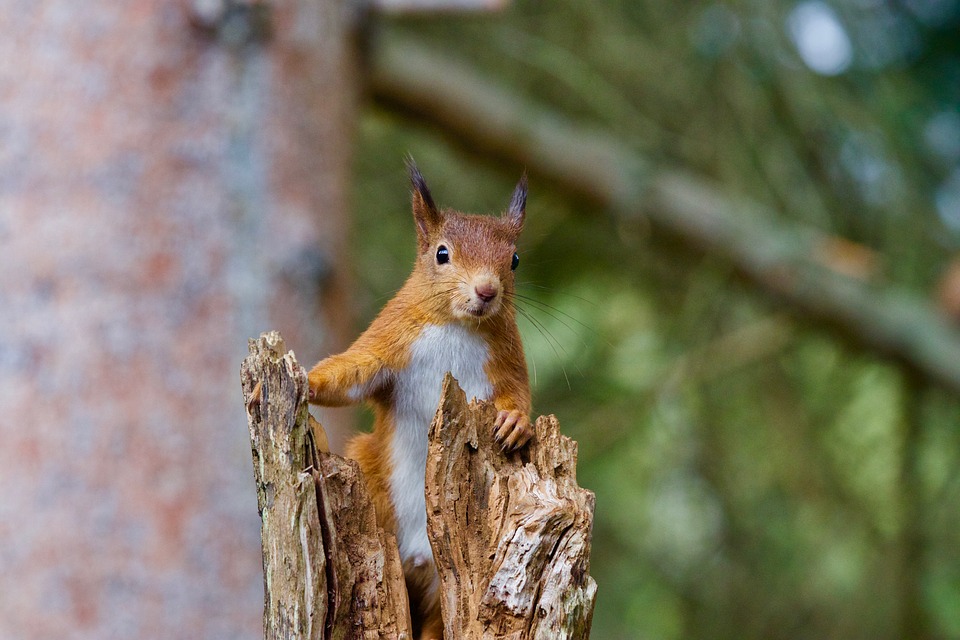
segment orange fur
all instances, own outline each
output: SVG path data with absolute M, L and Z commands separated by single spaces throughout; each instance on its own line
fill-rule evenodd
M 309 373 L 310 401 L 331 407 L 367 400 L 375 410 L 374 432 L 355 436 L 348 445 L 347 454 L 359 462 L 373 496 L 379 523 L 389 531 L 396 532 L 398 520 L 391 497 L 391 457 L 396 427 L 393 379 L 410 364 L 412 346 L 426 325 L 460 324 L 482 338 L 488 349 L 488 359 L 483 369 L 493 390 L 491 399 L 501 412 L 512 412 L 512 418 L 498 421 L 509 447 L 522 446 L 530 438 L 530 390 L 524 354 L 513 307 L 514 277 L 511 263 L 523 221 L 526 192 L 525 177 L 518 186 L 508 211 L 502 217 L 476 216 L 436 208 L 419 172 L 411 163 L 414 218 L 417 224 L 419 254 L 411 276 L 370 325 L 345 352 L 322 360 Z M 422 639 L 442 639 L 442 626 L 433 562 L 404 560 L 404 566 L 416 635 Z M 436 255 L 441 244 L 449 250 L 449 263 L 440 263 Z

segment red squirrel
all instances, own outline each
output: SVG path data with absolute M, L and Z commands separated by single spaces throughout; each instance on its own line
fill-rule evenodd
M 471 215 L 448 209 L 438 209 L 423 178 L 412 159 L 407 162 L 413 189 L 412 206 L 417 234 L 418 256 L 411 276 L 368 327 L 345 352 L 323 359 L 309 373 L 309 398 L 312 403 L 334 407 L 367 400 L 375 411 L 374 431 L 354 437 L 347 445 L 347 455 L 358 462 L 373 495 L 378 521 L 386 530 L 396 533 L 410 599 L 415 638 L 441 640 L 443 633 L 438 592 L 439 582 L 427 536 L 424 490 L 428 429 L 436 411 L 444 375 L 450 371 L 468 396 L 492 401 L 499 412 L 493 426 L 497 440 L 507 451 L 522 447 L 531 439 L 529 378 L 514 309 L 515 273 L 519 260 L 515 246 L 524 223 L 527 192 L 526 175 L 519 180 L 506 212 L 499 217 Z

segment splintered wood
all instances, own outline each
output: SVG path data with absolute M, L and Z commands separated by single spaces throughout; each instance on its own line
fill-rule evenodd
M 250 355 L 242 362 L 241 377 L 248 418 L 262 532 L 264 583 L 264 635 L 266 639 L 377 638 L 410 638 L 410 620 L 403 575 L 395 540 L 377 527 L 373 505 L 356 463 L 316 449 L 308 412 L 306 371 L 298 364 L 292 352 L 287 352 L 280 334 L 271 331 L 250 342 Z M 249 402 L 259 382 L 260 402 Z M 313 429 L 319 438 L 323 428 L 314 420 Z
M 594 495 L 575 484 L 576 443 L 561 435 L 555 417 L 542 417 L 536 421 L 534 441 L 519 453 L 502 454 L 491 435 L 496 412 L 490 403 L 468 403 L 456 382 L 448 373 L 430 435 L 425 485 L 429 534 L 441 582 L 441 602 L 446 640 L 497 638 L 521 639 L 588 638 L 597 584 L 588 574 Z M 411 639 L 409 607 L 396 540 L 377 525 L 373 504 L 357 463 L 317 449 L 316 442 L 325 440 L 322 427 L 308 416 L 306 373 L 275 331 L 250 341 L 250 355 L 242 362 L 241 377 L 248 418 L 262 531 L 264 582 L 264 633 L 266 639 Z
M 496 411 L 491 403 L 469 403 L 450 374 L 445 378 L 440 407 L 431 427 L 426 473 L 428 531 L 441 581 L 441 600 L 446 638 L 588 638 L 597 586 L 588 572 L 595 495 L 575 484 L 576 443 L 560 434 L 557 420 L 552 416 L 537 419 L 533 442 L 519 453 L 503 455 L 491 434 Z

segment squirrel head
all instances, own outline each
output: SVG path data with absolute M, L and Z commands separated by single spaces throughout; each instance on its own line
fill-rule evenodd
M 432 308 L 438 313 L 456 320 L 475 323 L 496 316 L 511 306 L 514 289 L 514 273 L 519 262 L 515 245 L 524 223 L 527 192 L 527 181 L 525 172 L 518 183 L 506 211 L 500 216 L 472 215 L 437 207 L 423 178 L 412 159 L 408 158 L 407 162 L 413 189 L 412 207 L 417 229 L 418 257 L 414 273 L 427 286 Z

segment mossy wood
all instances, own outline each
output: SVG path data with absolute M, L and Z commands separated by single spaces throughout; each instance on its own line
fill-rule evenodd
M 502 454 L 491 434 L 496 412 L 490 403 L 468 402 L 454 379 L 448 374 L 430 434 L 426 479 L 428 530 L 441 582 L 445 637 L 449 640 L 465 638 L 588 638 L 597 586 L 588 573 L 594 495 L 575 484 L 576 443 L 561 435 L 554 416 L 538 418 L 534 441 L 520 453 Z M 373 505 L 356 463 L 322 450 L 322 427 L 308 416 L 306 373 L 275 331 L 250 341 L 250 354 L 242 365 L 241 376 L 248 417 L 262 531 L 265 639 L 410 638 L 410 617 L 396 539 L 377 526 Z M 248 404 L 257 382 L 261 387 L 259 403 Z

